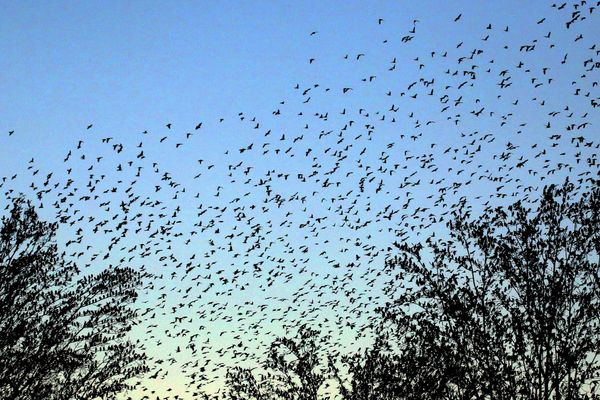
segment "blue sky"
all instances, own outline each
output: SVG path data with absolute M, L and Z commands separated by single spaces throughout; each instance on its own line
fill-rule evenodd
M 583 62 L 596 54 L 590 49 L 600 32 L 591 14 L 568 30 L 564 26 L 572 7 L 559 12 L 548 2 L 379 1 L 233 2 L 66 2 L 0 1 L 0 178 L 19 175 L 2 186 L 35 198 L 32 181 L 39 187 L 48 173 L 59 186 L 45 197 L 45 217 L 53 218 L 51 203 L 70 191 L 62 188 L 70 178 L 78 191 L 62 206 L 66 214 L 110 221 L 124 217 L 117 207 L 132 192 L 161 204 L 150 208 L 137 202 L 131 206 L 152 229 L 133 235 L 133 227 L 106 261 L 100 261 L 114 232 L 92 234 L 93 222 L 81 223 L 86 240 L 74 247 L 83 250 L 89 243 L 100 258 L 91 260 L 90 251 L 78 261 L 98 270 L 133 256 L 132 264 L 162 276 L 144 291 L 144 306 L 158 310 L 158 325 L 150 340 L 143 329 L 138 332 L 155 358 L 174 358 L 168 377 L 144 384 L 152 388 L 171 386 L 184 397 L 189 380 L 179 367 L 194 355 L 173 353 L 176 347 L 188 344 L 166 333 L 177 315 L 190 319 L 172 329 L 199 332 L 211 342 L 204 349 L 216 360 L 229 360 L 232 352 L 214 353 L 237 342 L 236 331 L 263 344 L 295 325 L 304 311 L 331 328 L 336 341 L 348 343 L 357 331 L 339 328 L 347 313 L 363 323 L 366 315 L 356 317 L 356 305 L 371 310 L 380 302 L 385 275 L 376 275 L 398 231 L 406 228 L 409 240 L 418 241 L 431 232 L 443 232 L 443 221 L 411 231 L 403 224 L 426 224 L 430 213 L 447 211 L 435 203 L 441 186 L 448 186 L 447 203 L 467 198 L 479 212 L 487 201 L 500 205 L 522 196 L 527 185 L 535 188 L 594 170 L 583 160 L 598 153 L 595 146 L 576 148 L 571 138 L 580 135 L 593 142 L 599 119 L 589 100 L 598 96 L 598 70 L 584 71 Z M 169 236 L 147 236 L 167 220 L 178 220 Z M 284 200 L 280 207 L 260 182 L 274 176 L 270 189 Z M 183 274 L 177 263 L 199 263 L 191 275 Z M 147 243 L 159 255 L 130 250 L 139 243 Z M 249 330 L 246 326 L 266 316 L 277 320 Z M 499 90 L 503 69 L 511 78 L 511 87 Z M 360 177 L 373 178 L 362 195 L 358 193 Z M 565 130 L 570 123 L 592 123 L 577 131 Z M 249 271 L 231 288 L 236 269 Z M 79 224 L 63 232 L 62 241 L 69 241 Z M 243 238 L 257 223 L 262 229 L 245 242 Z M 235 320 L 240 311 L 257 313 L 243 321 Z M 100 197 L 92 201 L 76 200 L 86 193 Z M 520 46 L 536 44 L 535 52 L 520 51 Z M 319 172 L 305 183 L 296 176 Z M 95 192 L 87 185 L 103 175 Z M 123 144 L 124 151 L 116 154 L 112 144 Z M 464 71 L 476 71 L 477 79 L 472 81 Z M 572 165 L 571 171 L 557 168 L 558 163 Z M 469 60 L 469 55 L 478 48 L 484 52 Z M 323 296 L 316 296 L 321 284 L 327 287 Z M 253 239 L 261 243 L 259 250 L 250 247 Z M 211 318 L 201 313 L 218 307 Z M 181 310 L 192 297 L 200 300 Z M 527 166 L 508 170 L 524 160 Z M 177 184 L 163 180 L 166 172 Z M 574 95 L 577 88 L 591 96 Z M 481 117 L 472 114 L 484 107 Z M 435 78 L 431 87 L 422 83 Z M 385 179 L 383 190 L 375 189 Z
M 292 84 L 310 81 L 326 75 L 331 80 L 341 54 L 375 46 L 374 34 L 401 34 L 412 27 L 412 19 L 419 19 L 424 43 L 434 45 L 443 43 L 444 38 L 436 33 L 446 29 L 467 31 L 466 25 L 455 27 L 447 17 L 463 10 L 463 5 L 453 2 L 425 2 L 418 5 L 393 2 L 227 2 L 122 2 L 26 2 L 3 2 L 1 34 L 2 91 L 3 127 L 34 132 L 55 129 L 39 137 L 50 136 L 53 141 L 66 137 L 60 131 L 76 129 L 93 122 L 107 129 L 138 129 L 143 126 L 161 126 L 168 121 L 181 124 L 198 119 L 209 119 L 239 110 L 263 111 L 287 96 Z M 511 4 L 475 3 L 464 17 L 465 23 L 481 26 L 493 17 L 497 10 L 517 9 L 525 14 L 529 3 L 516 2 Z M 515 20 L 515 15 L 504 11 L 502 15 L 507 24 Z M 315 68 L 308 68 L 307 62 L 310 57 L 318 58 Z M 371 23 L 382 17 L 387 17 L 383 26 Z M 311 31 L 319 31 L 315 37 L 308 36 Z M 367 65 L 376 60 L 365 58 Z

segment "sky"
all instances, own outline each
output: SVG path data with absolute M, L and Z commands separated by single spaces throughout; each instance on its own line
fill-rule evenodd
M 339 71 L 339 54 L 374 46 L 375 34 L 400 34 L 411 27 L 413 18 L 424 28 L 420 39 L 431 47 L 444 41 L 437 33 L 447 28 L 455 32 L 467 30 L 467 26 L 453 27 L 447 17 L 465 8 L 453 2 L 424 2 L 417 5 L 404 2 L 265 2 L 180 2 L 175 5 L 165 2 L 46 2 L 25 2 L 2 2 L 3 11 L 1 31 L 3 108 L 3 126 L 29 132 L 51 148 L 69 139 L 68 133 L 92 122 L 104 129 L 138 130 L 142 127 L 162 126 L 169 121 L 180 125 L 244 110 L 263 111 L 289 94 L 292 84 L 323 78 L 340 79 L 353 71 Z M 474 3 L 463 17 L 467 23 L 490 20 L 499 10 L 520 10 L 524 16 L 533 2 L 499 5 Z M 516 21 L 515 13 L 503 11 L 505 23 Z M 389 15 L 389 22 L 381 27 L 370 22 Z M 310 57 L 317 57 L 319 64 L 310 69 L 306 64 Z M 378 59 L 365 57 L 365 70 Z M 315 30 L 320 32 L 312 37 L 308 34 Z
M 94 271 L 118 265 L 122 259 L 157 276 L 144 290 L 142 308 L 159 314 L 136 332 L 156 360 L 167 360 L 158 379 L 143 379 L 143 386 L 167 395 L 193 398 L 185 362 L 209 360 L 208 391 L 218 390 L 222 382 L 222 361 L 256 364 L 269 341 L 302 322 L 319 323 L 350 350 L 369 341 L 353 340 L 383 297 L 385 274 L 378 274 L 393 240 L 421 241 L 430 232 L 443 232 L 444 221 L 429 214 L 447 211 L 436 201 L 445 185 L 447 204 L 466 198 L 479 213 L 490 203 L 500 205 L 541 189 L 544 184 L 596 170 L 586 159 L 595 158 L 596 144 L 575 148 L 568 125 L 589 123 L 575 133 L 593 141 L 599 113 L 589 103 L 598 96 L 598 70 L 583 62 L 590 58 L 599 61 L 592 47 L 600 31 L 586 5 L 583 19 L 566 30 L 572 3 L 559 12 L 550 2 L 377 1 L 145 2 L 0 1 L 0 177 L 7 177 L 4 187 L 34 198 L 49 173 L 58 186 L 44 195 L 44 216 L 69 215 L 72 222 L 83 215 L 85 219 L 60 231 L 63 243 L 83 233 L 82 240 L 66 252 L 86 251 L 76 259 Z M 141 197 L 129 205 L 148 229 L 135 233 L 133 226 L 105 260 L 102 256 L 119 229 L 111 222 L 125 217 L 118 207 L 133 192 Z M 207 341 L 204 355 L 173 351 L 188 344 L 189 332 L 199 332 Z M 246 339 L 253 356 L 237 362 L 228 347 Z M 93 232 L 94 223 L 104 220 L 106 229 Z M 186 263 L 199 264 L 192 273 L 184 273 Z M 500 88 L 501 80 L 511 75 L 509 87 Z M 139 243 L 147 243 L 153 254 L 140 250 Z M 357 328 L 343 327 L 347 321 L 357 321 Z M 173 323 L 175 317 L 186 317 L 185 322 Z M 68 202 L 59 200 L 71 190 Z M 84 193 L 99 198 L 83 200 Z M 521 46 L 536 46 L 529 53 Z M 527 167 L 513 168 L 525 160 Z

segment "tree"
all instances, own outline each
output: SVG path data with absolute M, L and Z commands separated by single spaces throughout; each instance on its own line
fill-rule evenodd
M 266 374 L 258 377 L 254 375 L 251 369 L 237 367 L 229 370 L 227 374 L 228 399 L 235 400 L 247 400 L 251 399 L 258 400 L 317 400 L 318 393 L 326 378 L 324 373 L 320 367 L 320 352 L 318 331 L 301 326 L 297 338 L 279 338 L 272 343 L 264 366 Z
M 2 218 L 0 232 L 0 398 L 21 399 L 78 399 L 113 398 L 118 393 L 129 388 L 128 380 L 146 371 L 145 357 L 127 337 L 137 313 L 129 306 L 135 301 L 141 280 L 140 274 L 130 268 L 117 268 L 84 277 L 75 265 L 64 260 L 54 240 L 58 225 L 41 221 L 30 203 L 21 197 L 13 201 L 10 214 Z
M 342 356 L 341 359 L 330 358 L 330 367 L 332 375 L 337 382 L 339 391 L 343 399 L 365 400 L 378 399 L 385 400 L 397 398 L 401 392 L 400 388 L 404 380 L 407 384 L 410 380 L 406 377 L 401 377 L 397 375 L 398 370 L 397 366 L 400 362 L 397 355 L 390 351 L 390 341 L 385 338 L 385 334 L 381 332 L 373 345 L 362 352 Z M 347 379 L 349 375 L 351 379 Z
M 395 243 L 400 253 L 386 261 L 386 267 L 395 272 L 393 286 L 394 300 L 382 309 L 385 347 L 390 351 L 382 353 L 377 347 L 354 357 L 350 386 L 342 390 L 347 399 L 403 398 L 472 399 L 600 399 L 600 269 L 598 256 L 600 247 L 600 188 L 597 183 L 587 193 L 577 194 L 573 185 L 568 182 L 561 186 L 550 186 L 545 189 L 536 209 L 532 210 L 520 202 L 505 208 L 497 208 L 474 220 L 464 206 L 457 210 L 448 226 L 450 235 L 446 238 L 429 237 L 426 246 Z M 364 395 L 365 388 L 370 389 L 370 395 Z

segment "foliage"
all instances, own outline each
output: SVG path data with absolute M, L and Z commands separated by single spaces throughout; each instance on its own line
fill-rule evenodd
M 577 197 L 572 184 L 567 182 L 563 187 L 550 186 L 545 189 L 536 210 L 532 211 L 519 202 L 505 209 L 499 208 L 473 221 L 464 207 L 456 212 L 453 221 L 448 224 L 450 234 L 447 239 L 428 238 L 428 250 L 419 245 L 396 244 L 401 253 L 387 262 L 387 267 L 396 270 L 397 298 L 383 310 L 384 321 L 391 330 L 390 341 L 396 349 L 394 379 L 384 388 L 396 398 L 501 399 L 553 399 L 600 398 L 600 333 L 600 271 L 598 258 L 600 243 L 600 190 L 597 185 L 589 192 Z M 366 365 L 370 359 L 362 357 Z
M 325 373 L 320 369 L 319 339 L 317 331 L 303 327 L 299 331 L 298 337 L 294 339 L 286 338 L 279 338 L 272 343 L 264 367 L 266 375 L 257 377 L 253 374 L 251 369 L 237 367 L 229 370 L 227 376 L 228 398 L 232 400 L 252 399 L 259 400 L 317 400 L 319 390 L 325 381 Z
M 380 320 L 374 345 L 361 352 L 336 358 L 330 355 L 327 374 L 318 373 L 320 356 L 318 332 L 304 329 L 300 333 L 301 340 L 280 339 L 274 342 L 266 364 L 268 374 L 258 379 L 250 370 L 238 368 L 229 371 L 228 382 L 230 399 L 283 399 L 314 400 L 326 379 L 333 378 L 341 397 L 346 400 L 443 399 L 600 399 L 600 268 L 599 263 L 600 235 L 600 187 L 596 184 L 586 193 L 580 193 L 567 181 L 563 186 L 547 186 L 534 211 L 520 202 L 507 207 L 490 210 L 478 219 L 473 219 L 466 205 L 456 209 L 446 238 L 429 237 L 424 245 L 395 244 L 398 254 L 388 259 L 385 266 L 394 278 L 386 290 L 391 299 L 380 311 Z
M 137 314 L 129 306 L 137 298 L 137 289 L 141 282 L 141 276 L 130 268 L 116 268 L 93 275 L 83 276 L 74 264 L 65 262 L 54 241 L 58 225 L 41 221 L 30 203 L 21 197 L 14 200 L 10 214 L 1 219 L 0 237 L 0 398 L 21 399 L 75 399 L 112 398 L 118 393 L 128 388 L 127 380 L 145 371 L 145 358 L 126 337 Z

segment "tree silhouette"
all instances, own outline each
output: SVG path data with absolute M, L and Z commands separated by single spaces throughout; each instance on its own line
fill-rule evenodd
M 362 353 L 353 354 L 342 356 L 340 360 L 330 359 L 330 367 L 334 378 L 338 384 L 339 391 L 343 399 L 367 400 L 372 399 L 380 399 L 384 400 L 397 398 L 403 381 L 408 382 L 407 377 L 401 377 L 397 374 L 399 361 L 397 355 L 392 352 L 389 345 L 390 341 L 386 339 L 384 333 L 380 333 L 373 345 Z M 340 368 L 346 369 L 342 374 Z
M 229 370 L 227 376 L 228 398 L 232 400 L 278 400 L 317 400 L 318 392 L 325 381 L 325 373 L 321 367 L 320 349 L 318 332 L 305 327 L 300 327 L 297 338 L 279 338 L 272 343 L 264 366 L 266 374 L 258 377 L 254 375 L 251 369 L 237 367 Z
M 393 375 L 382 387 L 397 398 L 504 399 L 600 399 L 600 271 L 598 257 L 600 245 L 600 188 L 596 183 L 589 192 L 577 195 L 574 186 L 568 182 L 561 186 L 550 186 L 545 189 L 535 211 L 518 202 L 507 208 L 498 208 L 474 220 L 465 206 L 456 211 L 453 219 L 448 225 L 450 233 L 447 238 L 429 237 L 427 249 L 420 245 L 395 244 L 401 253 L 388 260 L 385 266 L 396 271 L 395 281 L 387 290 L 396 299 L 381 311 L 388 330 L 387 345 L 394 350 Z M 355 372 L 353 386 L 362 387 L 374 384 Z M 373 361 L 363 355 L 359 363 L 363 368 Z M 348 398 L 380 398 L 384 397 L 352 397 L 356 390 Z M 379 357 L 375 363 L 383 363 L 386 359 Z
M 129 388 L 128 380 L 146 370 L 145 357 L 126 336 L 135 320 L 136 312 L 129 307 L 136 298 L 141 276 L 130 268 L 116 268 L 93 275 L 83 276 L 74 264 L 65 262 L 54 241 L 58 224 L 41 221 L 30 203 L 21 197 L 13 201 L 9 215 L 2 218 L 0 239 L 0 397 L 14 399 L 73 399 L 114 398 L 116 394 Z
M 568 182 L 561 186 L 547 186 L 534 211 L 520 201 L 505 208 L 496 208 L 475 219 L 465 204 L 455 210 L 447 237 L 430 236 L 424 245 L 395 244 L 398 254 L 388 259 L 385 266 L 395 277 L 384 290 L 391 300 L 381 308 L 375 343 L 363 351 L 338 358 L 330 354 L 327 373 L 317 372 L 324 356 L 318 344 L 318 332 L 302 328 L 299 340 L 279 339 L 273 343 L 266 365 L 267 374 L 257 378 L 249 369 L 235 368 L 229 371 L 227 382 L 231 399 L 290 399 L 315 400 L 320 386 L 331 377 L 336 383 L 338 392 L 344 400 L 440 399 L 600 399 L 600 267 L 599 263 L 600 235 L 600 187 L 596 182 L 587 193 L 578 193 L 573 185 Z

